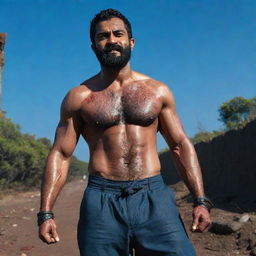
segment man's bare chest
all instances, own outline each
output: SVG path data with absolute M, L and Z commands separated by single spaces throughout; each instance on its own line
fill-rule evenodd
M 128 88 L 122 88 L 119 90 L 106 90 L 95 92 L 91 92 L 85 100 L 83 101 L 81 111 L 82 116 L 85 122 L 90 125 L 102 127 L 109 127 L 123 123 L 143 126 L 147 126 L 153 123 L 158 116 L 161 110 L 162 104 L 155 91 L 150 88 L 146 88 L 145 86 L 139 86 L 135 85 Z

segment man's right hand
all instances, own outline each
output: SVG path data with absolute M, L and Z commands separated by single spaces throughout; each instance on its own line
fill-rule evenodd
M 49 219 L 42 223 L 39 228 L 39 238 L 44 242 L 48 244 L 59 242 L 60 239 L 59 238 L 58 234 L 56 230 L 56 224 L 54 220 L 53 219 Z

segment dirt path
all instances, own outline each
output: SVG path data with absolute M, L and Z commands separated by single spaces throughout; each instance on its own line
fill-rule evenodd
M 52 256 L 78 256 L 79 253 L 76 242 L 76 229 L 78 218 L 80 203 L 84 188 L 86 186 L 84 181 L 75 181 L 65 186 L 54 208 L 56 218 L 60 237 L 60 242 L 54 245 L 48 245 L 43 243 L 38 237 L 38 229 L 36 223 L 36 213 L 38 212 L 40 199 L 39 192 L 33 192 L 21 193 L 9 196 L 0 201 L 0 256 Z
M 47 245 L 40 241 L 37 234 L 38 230 L 36 223 L 36 216 L 39 206 L 39 192 L 16 193 L 11 195 L 6 196 L 0 200 L 0 256 L 79 256 L 76 240 L 76 229 L 78 218 L 80 203 L 84 189 L 86 186 L 86 181 L 73 181 L 65 186 L 55 206 L 54 210 L 56 217 L 58 227 L 58 231 L 61 239 L 59 243 L 54 245 Z M 244 248 L 239 248 L 237 234 L 228 235 L 218 235 L 207 232 L 203 234 L 199 233 L 191 233 L 189 230 L 191 223 L 191 205 L 184 200 L 178 200 L 178 206 L 191 239 L 196 248 L 198 256 L 222 256 L 249 255 L 249 251 Z M 213 220 L 226 219 L 231 219 L 238 215 L 231 212 L 224 211 L 219 209 L 213 209 L 212 214 Z M 255 223 L 249 223 L 244 232 L 251 232 L 256 229 Z M 177 194 L 177 198 L 181 198 L 186 191 L 181 189 Z

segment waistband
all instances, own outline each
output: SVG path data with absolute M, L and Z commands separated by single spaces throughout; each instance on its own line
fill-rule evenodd
M 96 190 L 113 192 L 116 193 L 120 193 L 124 196 L 127 196 L 136 193 L 140 190 L 146 190 L 144 189 L 151 190 L 161 188 L 164 184 L 163 180 L 161 175 L 158 175 L 143 179 L 131 181 L 118 181 L 105 178 L 104 178 L 100 176 L 90 175 L 88 181 L 88 187 L 96 189 Z

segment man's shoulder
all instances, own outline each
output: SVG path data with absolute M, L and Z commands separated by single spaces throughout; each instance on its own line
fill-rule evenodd
M 79 109 L 82 103 L 88 96 L 91 92 L 91 84 L 93 83 L 94 77 L 91 78 L 81 83 L 80 85 L 76 86 L 69 90 L 64 99 L 62 105 L 63 106 L 68 107 L 66 108 L 71 109 L 75 110 Z
M 64 99 L 64 101 L 68 102 L 70 104 L 78 103 L 84 100 L 86 97 L 90 92 L 90 91 L 87 87 L 82 84 L 81 84 L 69 90 Z
M 168 86 L 164 83 L 158 80 L 152 78 L 144 74 L 137 72 L 134 71 L 134 76 L 136 79 L 136 81 L 143 83 L 148 86 L 153 88 L 159 91 L 163 91 L 170 90 Z
M 70 89 L 68 93 L 67 92 L 67 97 L 71 98 L 72 100 L 74 99 L 78 100 L 78 103 L 81 99 L 83 101 L 92 91 L 92 89 L 95 83 L 97 83 L 97 81 L 96 81 L 98 76 L 96 75 L 86 80 L 79 85 Z

